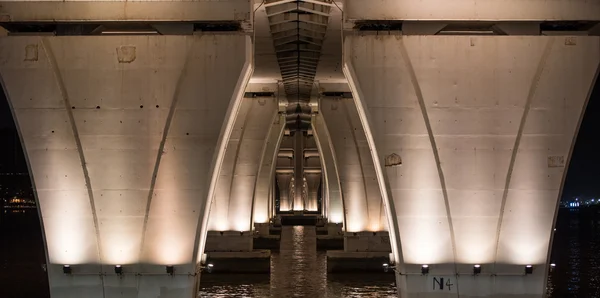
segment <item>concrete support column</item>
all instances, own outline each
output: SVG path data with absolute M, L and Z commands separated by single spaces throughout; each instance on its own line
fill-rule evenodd
M 560 191 L 576 133 L 600 65 L 600 41 L 599 37 L 491 36 L 365 36 L 346 36 L 344 66 L 373 157 L 378 181 L 389 209 L 390 236 L 399 272 L 398 279 L 402 297 L 543 297 L 547 278 L 549 247 Z M 421 275 L 422 264 L 429 264 L 429 274 Z M 481 265 L 481 274 L 473 276 L 474 264 Z M 525 265 L 533 265 L 532 274 L 525 274 Z
M 276 174 L 277 182 L 277 186 L 279 187 L 280 203 L 280 211 L 290 211 L 292 207 L 292 199 L 290 195 L 291 191 L 291 185 L 293 174 L 283 173 Z
M 72 297 L 194 297 L 198 277 L 197 264 L 204 247 L 204 237 L 213 170 L 219 163 L 219 151 L 229 118 L 234 115 L 252 70 L 252 48 L 249 36 L 225 34 L 194 36 L 10 37 L 0 38 L 0 74 L 24 146 L 40 209 L 49 266 L 50 291 L 53 298 Z M 71 265 L 72 274 L 62 274 L 64 264 Z M 114 265 L 122 265 L 123 275 L 115 274 Z M 174 275 L 167 275 L 166 265 L 174 265 Z
M 321 184 L 321 174 L 317 173 L 306 173 L 305 176 L 307 183 L 307 204 L 305 209 L 309 211 L 318 211 L 318 196 L 319 188 Z
M 277 154 L 283 136 L 285 125 L 285 117 L 277 112 L 272 117 L 271 125 L 268 130 L 266 142 L 263 148 L 262 158 L 255 187 L 254 198 L 254 204 L 253 215 L 254 223 L 268 223 L 273 213 L 274 196 L 273 192 L 275 181 L 275 169 Z
M 298 211 L 305 210 L 306 207 L 304 198 L 306 194 L 305 192 L 304 161 L 304 135 L 302 131 L 296 131 L 294 135 L 294 194 L 292 204 L 292 210 Z
M 315 138 L 316 144 L 320 154 L 322 171 L 324 178 L 324 188 L 326 189 L 323 200 L 325 200 L 326 210 L 325 216 L 327 217 L 329 223 L 340 224 L 344 222 L 344 207 L 335 154 L 329 132 L 322 114 L 313 114 L 312 120 L 313 134 Z
M 385 214 L 371 154 L 356 108 L 351 99 L 326 97 L 321 99 L 320 111 L 323 115 L 329 130 L 332 147 L 335 151 L 335 159 L 340 181 L 345 213 L 345 232 L 357 232 L 368 231 L 372 232 L 383 231 L 387 229 Z

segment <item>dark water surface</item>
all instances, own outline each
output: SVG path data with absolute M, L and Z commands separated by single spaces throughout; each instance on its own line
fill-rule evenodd
M 203 275 L 199 297 L 303 297 L 371 297 L 375 298 L 396 297 L 396 291 L 392 275 L 378 274 L 338 275 L 326 275 L 326 253 L 316 251 L 315 227 L 284 227 L 282 234 L 281 250 L 273 253 L 271 263 L 272 275 Z M 551 261 L 557 264 L 555 271 L 550 275 L 549 286 L 552 298 L 600 298 L 600 207 L 577 210 L 560 210 Z M 0 298 L 49 298 L 47 277 L 41 266 L 45 261 L 40 228 L 36 210 L 28 210 L 24 213 L 5 213 L 0 210 Z
M 316 251 L 316 232 L 315 227 L 305 226 L 285 226 L 282 230 L 280 251 L 272 253 L 271 266 L 271 275 L 249 277 L 242 275 L 211 275 L 203 274 L 201 285 L 200 297 L 316 297 L 336 298 L 341 297 L 368 297 L 379 298 L 396 297 L 395 283 L 393 274 L 339 274 L 327 277 L 326 252 Z

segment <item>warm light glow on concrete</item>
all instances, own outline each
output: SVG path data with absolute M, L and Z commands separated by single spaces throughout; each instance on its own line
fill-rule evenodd
M 338 212 L 331 212 L 329 218 L 329 222 L 334 223 L 342 223 L 343 221 L 343 214 Z
M 600 51 L 597 37 L 547 37 L 515 36 L 498 37 L 428 36 L 353 36 L 346 38 L 344 72 L 349 79 L 358 108 L 364 107 L 363 127 L 369 126 L 373 141 L 370 148 L 379 154 L 375 159 L 382 160 L 392 153 L 400 155 L 404 161 L 401 167 L 386 167 L 380 185 L 388 189 L 395 207 L 390 215 L 397 217 L 403 257 L 406 264 L 484 264 L 489 263 L 521 265 L 546 263 L 557 199 L 577 126 L 599 65 Z

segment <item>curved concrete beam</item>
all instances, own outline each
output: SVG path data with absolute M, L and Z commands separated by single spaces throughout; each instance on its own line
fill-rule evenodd
M 466 295 L 470 297 L 542 297 L 546 280 L 548 250 L 560 188 L 578 125 L 600 64 L 600 39 L 595 37 L 527 37 L 421 36 L 350 36 L 345 41 L 345 70 L 352 82 L 357 103 L 366 108 L 363 118 L 374 141 L 371 145 L 381 163 L 395 153 L 403 165 L 386 167 L 379 178 L 396 205 L 392 217 L 397 216 L 401 242 L 394 242 L 406 263 L 401 268 L 402 278 L 412 287 L 406 288 L 408 296 L 436 292 L 429 287 L 433 277 L 451 279 L 454 285 L 452 295 Z M 496 274 L 489 278 L 476 279 L 462 276 L 472 274 L 473 264 L 481 264 L 483 274 Z M 430 276 L 410 275 L 419 272 L 421 264 L 430 264 Z M 532 276 L 523 275 L 525 264 L 535 265 Z
M 344 99 L 322 98 L 320 108 L 330 133 L 331 143 L 335 153 L 346 214 L 346 231 L 351 232 L 369 231 L 373 232 L 387 230 L 383 205 L 371 154 L 356 108 L 351 99 Z
M 343 201 L 335 154 L 328 129 L 324 120 L 322 114 L 313 114 L 312 122 L 313 132 L 320 155 L 324 178 L 325 196 L 324 201 L 326 216 L 329 222 L 336 223 L 343 223 L 345 228 L 345 214 Z
M 230 230 L 237 231 L 251 231 L 252 203 L 261 160 L 257 158 L 261 153 L 266 142 L 269 129 L 272 124 L 272 116 L 277 110 L 277 101 L 272 97 L 260 97 L 258 98 L 244 98 L 239 112 L 236 118 L 234 128 L 230 137 L 224 159 L 210 213 L 209 230 L 224 231 Z
M 264 146 L 254 193 L 253 223 L 267 223 L 272 215 L 273 207 L 273 198 L 271 193 L 273 188 L 277 153 L 284 133 L 285 125 L 285 116 L 277 111 L 275 111 L 269 128 Z
M 119 293 L 128 297 L 193 297 L 194 291 L 197 236 L 202 233 L 199 223 L 206 208 L 213 157 L 221 134 L 221 123 L 227 122 L 230 102 L 236 99 L 236 86 L 244 85 L 251 70 L 251 45 L 248 37 L 241 35 L 206 35 L 193 37 L 173 36 L 69 37 L 8 37 L 0 39 L 0 73 L 22 139 L 35 187 L 45 233 L 51 296 L 56 297 L 104 297 Z M 73 275 L 62 274 L 62 264 L 72 265 Z M 124 277 L 115 276 L 113 267 L 123 265 Z M 176 274 L 172 277 L 166 274 L 165 265 L 174 265 Z

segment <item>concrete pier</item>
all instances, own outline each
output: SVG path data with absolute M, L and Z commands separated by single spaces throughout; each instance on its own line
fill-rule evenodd
M 239 34 L 194 36 L 6 37 L 0 38 L 0 76 L 19 130 L 36 190 L 47 249 L 51 297 L 107 297 L 119 293 L 120 297 L 192 297 L 200 273 L 198 265 L 205 244 L 201 236 L 205 228 L 203 216 L 207 208 L 212 173 L 225 128 L 252 72 L 252 48 L 249 37 Z M 125 274 L 120 276 L 114 272 L 115 265 L 121 265 Z M 64 275 L 62 265 L 71 265 L 72 274 Z M 174 265 L 174 275 L 166 274 L 166 265 Z

